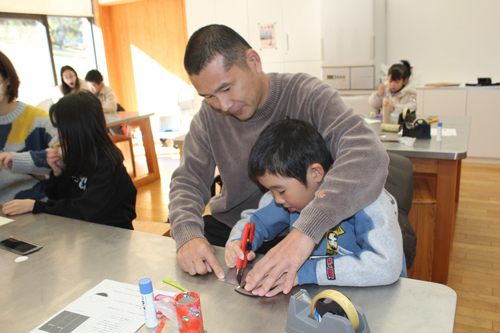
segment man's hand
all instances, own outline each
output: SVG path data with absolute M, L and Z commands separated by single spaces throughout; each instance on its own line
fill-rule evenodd
M 52 169 L 55 176 L 57 176 L 61 175 L 62 171 L 62 163 L 60 151 L 60 148 L 56 147 L 55 147 L 48 149 L 46 158 L 49 165 Z
M 241 240 L 237 240 L 228 244 L 226 249 L 225 252 L 225 262 L 227 267 L 232 268 L 236 266 L 238 259 L 244 260 L 244 253 L 241 249 Z M 251 251 L 247 253 L 247 257 L 248 261 L 250 261 L 254 259 L 256 255 L 253 251 Z
M 12 164 L 13 160 L 12 154 L 8 152 L 4 152 L 0 153 L 0 167 L 4 167 L 10 169 L 12 168 Z
M 245 289 L 261 296 L 267 296 L 270 289 L 278 284 L 278 280 L 286 273 L 285 281 L 282 290 L 284 294 L 288 294 L 296 281 L 296 276 L 299 269 L 307 259 L 316 245 L 314 241 L 297 229 L 293 229 L 282 241 L 268 252 L 254 267 L 247 275 Z M 259 288 L 259 284 L 265 279 L 264 283 Z
M 284 285 L 287 278 L 288 273 L 284 273 L 278 281 L 272 286 L 270 291 L 264 295 L 267 297 L 272 297 L 276 295 L 284 290 Z M 299 283 L 297 274 L 294 279 L 292 287 L 298 285 Z
M 35 202 L 35 200 L 27 199 L 23 199 L 25 200 L 13 200 L 4 204 L 2 208 L 2 212 L 6 215 L 19 215 L 25 213 L 32 212 Z
M 220 279 L 224 278 L 224 272 L 214 254 L 214 250 L 205 238 L 194 238 L 180 247 L 177 252 L 177 260 L 182 269 L 192 275 L 198 274 L 203 275 L 208 273 L 215 272 L 216 276 Z

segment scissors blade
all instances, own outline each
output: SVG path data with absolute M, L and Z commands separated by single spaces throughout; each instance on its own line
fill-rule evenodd
M 237 281 L 239 286 L 241 286 L 242 276 L 243 278 L 244 267 L 243 267 L 239 269 L 237 269 L 237 277 L 236 275 Z

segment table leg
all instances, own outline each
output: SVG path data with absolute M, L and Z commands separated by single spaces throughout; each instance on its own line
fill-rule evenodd
M 436 195 L 436 219 L 434 243 L 434 252 L 432 276 L 432 281 L 444 284 L 447 284 L 450 257 L 452 245 L 456 214 L 456 202 L 460 170 L 459 161 L 453 160 L 438 160 Z
M 148 174 L 144 175 L 140 175 L 133 180 L 136 187 L 140 187 L 144 185 L 148 184 L 160 178 L 160 172 L 154 142 L 151 126 L 149 117 L 146 119 L 142 119 L 135 122 L 139 125 L 142 135 L 142 139 L 145 151 L 146 161 L 147 159 Z

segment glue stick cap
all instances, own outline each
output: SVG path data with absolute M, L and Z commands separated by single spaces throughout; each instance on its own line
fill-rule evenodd
M 437 125 L 438 127 L 442 127 L 442 122 L 438 122 Z
M 144 278 L 139 281 L 139 283 L 140 293 L 145 295 L 153 292 L 152 282 L 150 278 Z

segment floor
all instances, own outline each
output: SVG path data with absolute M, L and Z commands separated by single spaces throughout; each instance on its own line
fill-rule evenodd
M 500 332 L 500 165 L 494 165 L 463 163 L 460 194 L 450 268 L 448 285 L 457 292 L 458 300 L 455 324 L 455 332 L 476 332 L 487 333 Z M 179 155 L 174 148 L 158 147 L 160 168 L 162 172 L 162 179 L 151 184 L 138 189 L 137 206 L 137 220 L 159 222 L 165 222 L 168 217 L 168 196 L 171 174 L 179 164 Z M 145 159 L 138 155 L 137 160 L 138 170 L 145 169 Z

